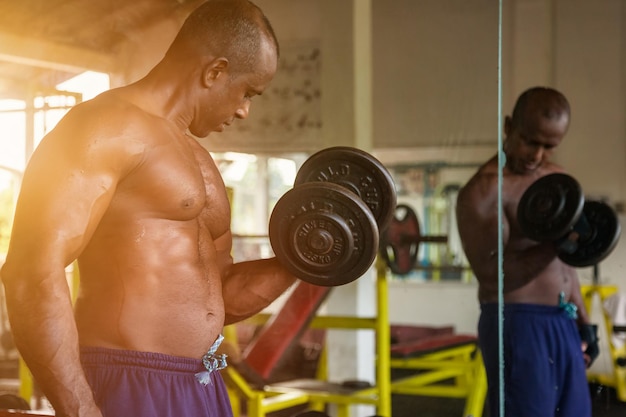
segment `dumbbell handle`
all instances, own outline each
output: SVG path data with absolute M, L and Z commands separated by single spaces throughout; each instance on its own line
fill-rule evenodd
M 424 243 L 448 243 L 448 236 L 444 235 L 431 235 L 425 236 L 421 235 L 417 237 L 408 234 L 401 237 L 398 243 L 403 244 L 410 244 L 415 243 L 419 244 Z
M 431 235 L 429 236 L 423 236 L 420 238 L 420 242 L 439 243 L 447 243 L 448 241 L 448 236 L 446 235 Z
M 560 253 L 573 254 L 578 248 L 578 243 L 586 240 L 593 234 L 592 229 L 584 213 L 581 214 L 569 232 L 563 237 L 556 242 L 557 249 Z

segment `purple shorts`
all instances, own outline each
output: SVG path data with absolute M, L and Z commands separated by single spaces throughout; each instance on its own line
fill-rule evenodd
M 526 304 L 506 304 L 503 309 L 504 317 L 503 337 L 504 367 L 504 408 L 506 417 L 591 417 L 591 399 L 587 382 L 585 365 L 576 323 L 560 307 Z M 491 417 L 499 416 L 499 365 L 498 342 L 498 304 L 482 304 L 479 325 L 479 338 L 489 385 L 488 394 Z
M 81 347 L 81 359 L 88 381 L 92 388 L 96 402 L 101 409 L 104 417 L 180 417 L 184 416 L 195 417 L 232 417 L 232 410 L 225 385 L 219 372 L 211 372 L 210 383 L 203 386 L 194 375 L 205 370 L 201 359 L 184 358 L 155 353 L 119 350 L 93 347 Z

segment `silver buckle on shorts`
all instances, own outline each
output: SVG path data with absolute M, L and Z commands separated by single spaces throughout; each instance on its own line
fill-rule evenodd
M 226 360 L 227 356 L 226 354 L 215 355 L 215 353 L 222 342 L 224 338 L 224 336 L 220 334 L 214 343 L 208 351 L 202 358 L 202 363 L 206 370 L 195 374 L 196 379 L 203 385 L 211 383 L 210 376 L 212 372 L 226 368 L 228 364 Z

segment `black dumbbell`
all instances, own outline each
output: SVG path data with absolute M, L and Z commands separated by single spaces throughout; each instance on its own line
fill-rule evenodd
M 572 177 L 563 173 L 553 173 L 540 178 L 529 187 L 522 196 L 518 205 L 517 218 L 522 232 L 531 239 L 538 241 L 551 241 L 555 243 L 559 258 L 570 266 L 585 267 L 597 264 L 608 256 L 615 247 L 619 239 L 621 231 L 619 220 L 614 210 L 606 202 L 585 200 L 580 184 Z
M 308 158 L 298 172 L 293 188 L 280 198 L 271 214 L 269 226 L 270 243 L 276 256 L 291 273 L 302 280 L 316 285 L 337 286 L 349 283 L 363 275 L 372 264 L 377 254 L 379 243 L 379 230 L 385 228 L 394 214 L 396 199 L 395 187 L 391 175 L 379 161 L 371 155 L 359 149 L 347 147 L 331 147 L 318 152 Z

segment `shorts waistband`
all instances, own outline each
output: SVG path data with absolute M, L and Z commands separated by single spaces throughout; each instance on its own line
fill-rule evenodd
M 184 372 L 197 372 L 204 369 L 203 364 L 201 359 L 173 356 L 160 353 L 115 349 L 96 347 L 80 346 L 81 363 L 85 366 L 127 366 L 146 367 L 152 369 L 167 371 Z
M 517 312 L 543 314 L 565 314 L 564 309 L 558 306 L 545 305 L 541 304 L 515 303 L 506 303 L 503 307 L 504 313 L 513 313 Z M 497 313 L 499 304 L 497 303 L 484 303 L 480 305 L 481 311 L 482 311 L 488 314 L 493 314 Z

